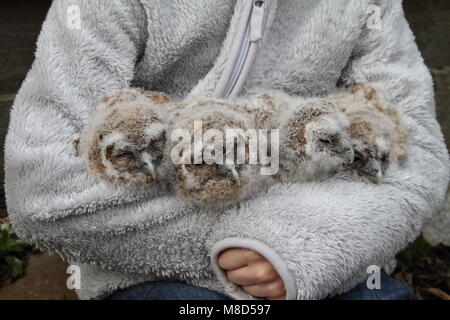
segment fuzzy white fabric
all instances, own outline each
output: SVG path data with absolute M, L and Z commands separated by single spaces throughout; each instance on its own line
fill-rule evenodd
M 303 1 L 285 0 L 272 2 L 261 47 L 242 93 L 250 97 L 262 89 L 280 89 L 301 99 L 332 94 L 338 85 L 354 81 L 374 85 L 396 107 L 409 133 L 407 162 L 386 178 L 380 186 L 335 179 L 320 183 L 274 185 L 268 193 L 223 212 L 210 212 L 188 207 L 165 190 L 155 194 L 117 191 L 92 179 L 73 150 L 72 142 L 86 123 L 92 109 L 99 97 L 117 89 L 138 86 L 154 91 L 163 91 L 175 97 L 212 94 L 225 64 L 245 0 L 226 1 L 88 0 L 54 0 L 39 39 L 35 61 L 14 103 L 6 145 L 6 199 L 11 221 L 21 237 L 43 248 L 83 264 L 81 298 L 102 297 L 116 289 L 146 280 L 163 279 L 182 280 L 201 285 L 241 298 L 246 295 L 229 285 L 217 281 L 209 256 L 215 244 L 228 238 L 245 238 L 241 246 L 252 248 L 250 241 L 260 242 L 275 252 L 290 274 L 287 287 L 295 288 L 289 299 L 319 299 L 347 291 L 365 279 L 368 265 L 383 265 L 417 236 L 425 223 L 442 208 L 449 180 L 449 157 L 435 114 L 432 80 L 424 64 L 404 15 L 400 0 Z M 381 7 L 381 29 L 368 29 L 367 8 L 371 3 Z M 67 24 L 68 6 L 76 4 L 81 8 L 81 30 L 70 29 Z

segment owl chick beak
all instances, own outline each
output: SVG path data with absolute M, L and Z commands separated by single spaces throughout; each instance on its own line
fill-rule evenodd
M 239 187 L 241 186 L 241 183 L 239 174 L 234 166 L 227 166 L 228 171 L 228 175 L 231 180 Z
M 150 154 L 146 152 L 144 152 L 143 154 L 142 152 L 141 159 L 145 166 L 148 173 L 152 178 L 154 180 L 156 180 L 156 173 L 155 168 L 153 164 L 152 159 Z
M 341 154 L 341 156 L 344 161 L 348 163 L 352 163 L 354 162 L 355 154 L 352 143 L 350 141 L 346 140 L 344 140 L 342 144 L 343 150 Z
M 377 160 L 373 159 L 370 159 L 362 169 L 363 172 L 367 175 L 370 180 L 377 184 L 381 183 L 381 182 L 383 175 L 382 170 L 380 164 Z

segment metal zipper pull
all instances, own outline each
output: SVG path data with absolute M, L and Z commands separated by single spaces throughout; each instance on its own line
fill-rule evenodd
M 261 0 L 254 0 L 253 5 L 253 9 L 251 14 L 250 29 L 250 39 L 248 39 L 252 42 L 256 42 L 260 40 L 262 38 L 263 34 L 263 25 L 265 6 L 265 1 Z

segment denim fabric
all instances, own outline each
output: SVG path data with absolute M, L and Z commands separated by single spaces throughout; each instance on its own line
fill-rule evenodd
M 116 292 L 107 299 L 112 300 L 232 300 L 231 298 L 214 291 L 204 288 L 180 282 L 145 282 Z
M 231 298 L 214 291 L 184 283 L 176 282 L 145 282 L 117 292 L 107 299 L 114 300 L 231 300 Z M 386 273 L 382 272 L 381 275 L 381 289 L 368 289 L 366 283 L 362 283 L 352 290 L 340 296 L 334 298 L 333 300 L 409 300 L 414 298 L 411 290 L 400 282 L 389 277 Z
M 365 282 L 360 284 L 352 290 L 339 296 L 334 298 L 334 300 L 413 300 L 414 298 L 413 292 L 405 285 L 399 281 L 392 278 L 388 276 L 385 272 L 381 272 L 381 276 L 380 289 L 369 289 Z

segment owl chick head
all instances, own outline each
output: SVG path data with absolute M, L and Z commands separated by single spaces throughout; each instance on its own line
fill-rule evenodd
M 110 96 L 104 98 L 94 111 L 80 141 L 80 148 L 81 154 L 87 163 L 90 172 L 100 179 L 118 187 L 139 187 L 155 183 L 160 175 L 159 169 L 163 160 L 166 141 L 166 128 L 158 110 L 162 106 L 135 90 L 116 93 L 119 97 Z
M 188 148 L 184 149 L 181 164 L 175 166 L 174 183 L 176 190 L 181 197 L 190 202 L 205 207 L 221 208 L 236 203 L 247 197 L 249 193 L 251 174 L 252 170 L 257 170 L 248 164 L 247 141 L 245 137 L 239 133 L 239 129 L 244 129 L 246 124 L 231 113 L 224 110 L 223 106 L 215 104 L 213 99 L 206 108 L 202 108 L 201 113 L 197 114 L 195 106 L 191 108 L 188 117 L 178 124 L 188 131 L 193 141 L 195 136 L 203 135 L 203 140 L 201 144 L 194 143 Z M 236 129 L 237 133 L 233 135 L 233 140 L 227 139 L 227 133 Z M 201 122 L 201 126 L 195 127 L 194 122 Z M 243 154 L 243 158 L 238 158 L 239 154 Z M 208 137 L 209 132 L 213 134 Z
M 305 148 L 306 154 L 312 158 L 319 156 L 339 159 L 345 162 L 352 162 L 354 157 L 354 153 L 352 144 L 347 134 L 348 121 L 344 115 L 340 113 L 324 115 L 315 120 L 308 123 L 305 128 L 305 138 L 307 142 Z
M 389 167 L 397 166 L 401 161 L 402 156 L 397 150 L 400 137 L 398 136 L 394 126 L 385 116 L 365 110 L 351 116 L 352 122 L 349 131 L 355 152 L 355 158 L 353 163 L 348 165 L 352 172 L 365 180 L 375 183 L 380 183 L 385 173 Z
M 294 149 L 297 149 L 299 154 L 304 154 L 308 157 L 314 160 L 322 159 L 339 163 L 352 162 L 354 157 L 353 147 L 347 132 L 349 122 L 345 114 L 338 110 L 336 106 L 323 100 L 317 100 L 301 106 L 296 110 L 290 121 L 291 135 L 290 140 L 293 145 Z
M 376 183 L 380 183 L 384 175 L 389 168 L 397 167 L 406 157 L 406 138 L 407 134 L 402 125 L 398 114 L 394 108 L 384 101 L 376 88 L 365 84 L 356 84 L 351 87 L 349 92 L 345 92 L 337 98 L 342 110 L 346 113 L 351 123 L 349 130 L 349 134 L 351 138 L 355 153 L 355 161 L 351 164 L 347 165 L 351 172 L 370 182 Z

